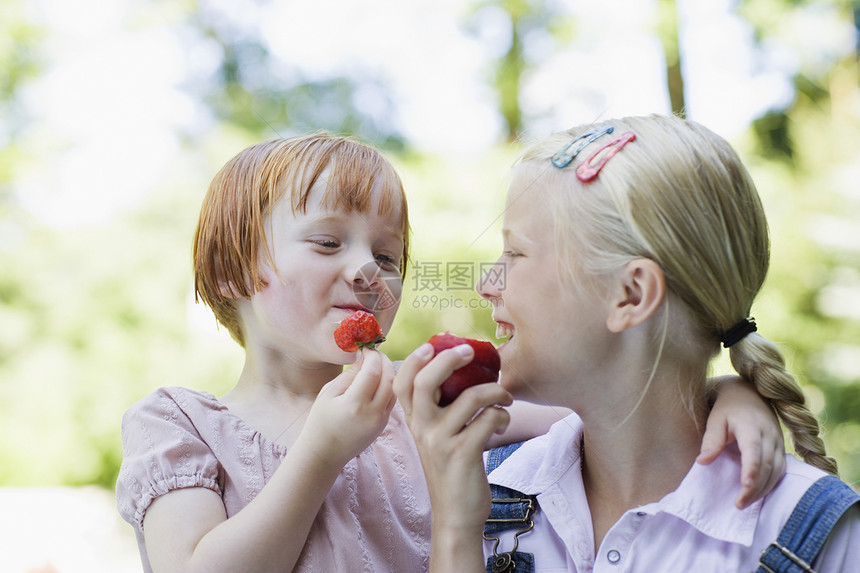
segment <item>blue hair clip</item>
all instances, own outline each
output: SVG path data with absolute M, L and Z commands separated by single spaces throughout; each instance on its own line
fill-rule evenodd
M 551 161 L 554 166 L 561 169 L 569 165 L 574 158 L 586 147 L 601 136 L 612 133 L 615 127 L 609 126 L 605 126 L 591 129 L 585 132 L 576 137 L 552 156 Z

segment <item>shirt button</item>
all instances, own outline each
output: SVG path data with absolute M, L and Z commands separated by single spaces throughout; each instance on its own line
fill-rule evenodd
M 621 557 L 620 553 L 616 550 L 612 549 L 614 550 L 610 550 L 607 554 L 607 558 L 608 560 L 611 564 L 615 564 L 620 561 Z

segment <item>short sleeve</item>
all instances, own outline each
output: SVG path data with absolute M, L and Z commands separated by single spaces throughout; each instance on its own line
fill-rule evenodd
M 175 391 L 161 389 L 142 399 L 127 410 L 122 419 L 123 458 L 117 482 L 117 506 L 122 517 L 140 531 L 146 511 L 154 499 L 173 490 L 181 488 L 204 487 L 221 495 L 221 487 L 219 483 L 219 464 L 211 449 L 199 434 L 185 404 L 181 407 L 175 397 Z

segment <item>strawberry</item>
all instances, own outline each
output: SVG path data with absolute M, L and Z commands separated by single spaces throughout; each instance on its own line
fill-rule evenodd
M 343 319 L 340 324 L 334 332 L 334 337 L 338 347 L 347 352 L 355 352 L 364 347 L 372 349 L 386 340 L 373 314 L 360 310 Z
M 447 406 L 464 390 L 469 387 L 478 384 L 497 381 L 500 368 L 500 357 L 494 345 L 490 342 L 460 337 L 448 332 L 432 336 L 428 342 L 434 347 L 435 353 L 463 344 L 469 344 L 474 350 L 474 358 L 469 364 L 454 371 L 451 376 L 442 383 L 441 390 L 440 406 Z

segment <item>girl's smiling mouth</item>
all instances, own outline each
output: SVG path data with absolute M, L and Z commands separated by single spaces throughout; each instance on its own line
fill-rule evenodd
M 497 339 L 501 339 L 505 338 L 507 339 L 511 338 L 514 334 L 515 329 L 514 329 L 513 325 L 503 321 L 496 321 L 496 331 L 495 335 Z

